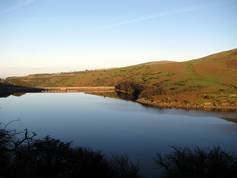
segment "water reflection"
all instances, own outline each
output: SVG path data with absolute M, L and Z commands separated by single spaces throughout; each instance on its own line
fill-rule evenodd
M 12 94 L 10 93 L 0 93 L 0 98 L 5 98 L 10 96 Z
M 159 113 L 165 113 L 176 114 L 180 114 L 192 116 L 210 116 L 217 117 L 233 122 L 237 123 L 237 112 L 230 112 L 212 111 L 205 111 L 197 110 L 179 109 L 170 109 L 161 108 L 145 105 L 143 105 L 147 110 L 152 111 L 155 109 L 157 111 L 159 111 Z M 125 93 L 117 92 L 112 92 L 108 93 L 92 93 L 90 94 L 101 96 L 114 98 L 121 99 L 129 101 L 136 101 L 136 98 L 133 96 Z
M 13 96 L 19 97 L 24 95 L 27 93 L 22 93 L 18 92 L 20 93 L 0 93 L 0 98 L 6 98 L 12 95 Z
M 80 93 L 29 93 L 20 97 L 12 96 L 0 99 L 0 122 L 6 123 L 12 120 L 19 119 L 22 121 L 12 124 L 12 128 L 22 129 L 27 128 L 37 133 L 39 137 L 50 135 L 65 141 L 73 141 L 74 146 L 78 145 L 100 150 L 109 155 L 115 153 L 127 153 L 132 160 L 139 160 L 143 169 L 147 175 L 152 175 L 154 171 L 150 169 L 153 167 L 153 158 L 157 152 L 162 153 L 168 152 L 171 146 L 184 146 L 193 147 L 198 146 L 205 148 L 216 146 L 220 146 L 231 152 L 237 150 L 237 124 L 219 118 L 222 117 L 236 117 L 237 113 L 212 113 L 171 109 L 159 109 L 146 107 L 135 102 Z
M 158 110 L 160 114 L 162 113 L 177 114 L 193 116 L 210 116 L 217 117 L 233 122 L 237 123 L 237 112 L 230 112 L 212 111 L 199 111 L 195 110 L 177 109 L 170 109 L 160 108 L 144 105 L 142 106 L 151 112 L 154 111 L 154 108 L 157 112 Z M 117 92 L 107 92 L 103 93 L 103 92 L 98 93 L 94 92 L 95 93 L 91 92 L 92 93 L 87 93 L 89 94 L 99 96 L 107 97 L 111 98 L 122 99 L 128 101 L 134 101 L 135 103 L 135 98 L 132 96 L 125 93 Z M 20 92 L 16 93 L 0 93 L 0 98 L 8 98 L 6 97 L 13 96 L 20 97 L 26 94 L 27 93 L 23 93 Z

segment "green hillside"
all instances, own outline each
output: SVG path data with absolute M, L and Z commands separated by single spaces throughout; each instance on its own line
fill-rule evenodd
M 150 104 L 151 101 L 157 102 L 152 104 L 160 106 L 166 103 L 168 107 L 177 106 L 178 103 L 182 108 L 185 102 L 186 107 L 193 106 L 198 107 L 203 104 L 212 107 L 222 107 L 222 105 L 231 106 L 231 108 L 237 108 L 237 49 L 233 49 L 198 59 L 182 62 L 172 62 L 168 61 L 152 62 L 127 67 L 101 70 L 84 71 L 68 73 L 44 74 L 31 75 L 23 77 L 11 77 L 7 79 L 8 82 L 17 85 L 37 87 L 48 87 L 97 86 L 114 86 L 124 81 L 129 81 L 146 87 L 139 97 L 140 102 Z M 155 90 L 162 90 L 162 94 L 161 94 Z
M 121 68 L 102 70 L 85 71 L 69 73 L 47 74 L 30 75 L 25 77 L 11 77 L 6 80 L 12 83 L 27 86 L 48 87 L 63 86 L 112 86 L 120 81 L 128 79 L 139 83 L 151 85 L 161 83 L 167 88 L 171 87 L 175 89 L 181 89 L 187 87 L 191 87 L 195 88 L 200 87 L 221 87 L 225 89 L 237 88 L 237 49 L 224 52 L 198 59 L 185 62 L 154 62 L 137 65 Z

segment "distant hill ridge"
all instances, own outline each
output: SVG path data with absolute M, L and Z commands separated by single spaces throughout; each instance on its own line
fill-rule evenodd
M 218 53 L 201 58 L 188 61 L 180 62 L 164 61 L 152 62 L 119 68 L 98 70 L 84 71 L 67 73 L 49 74 L 43 74 L 31 75 L 23 77 L 10 77 L 5 81 L 17 85 L 35 87 L 83 87 L 106 86 L 115 86 L 126 81 L 121 87 L 128 91 L 133 91 L 132 86 L 141 86 L 142 90 L 139 93 L 137 100 L 142 103 L 154 105 L 162 107 L 195 108 L 208 108 L 212 109 L 224 108 L 237 110 L 237 49 L 230 50 Z
M 196 81 L 198 85 L 202 86 L 217 85 L 237 85 L 237 49 L 233 49 L 233 50 L 222 52 L 198 59 L 182 62 L 163 61 L 153 62 L 146 63 L 127 67 L 111 69 L 97 70 L 74 72 L 67 73 L 49 74 L 41 74 L 31 75 L 23 77 L 11 77 L 7 78 L 7 81 L 15 84 L 27 86 L 48 87 L 65 86 L 114 86 L 118 82 L 122 80 L 128 79 L 139 83 L 148 84 L 155 84 L 160 82 L 164 82 L 169 84 L 186 81 L 191 85 Z

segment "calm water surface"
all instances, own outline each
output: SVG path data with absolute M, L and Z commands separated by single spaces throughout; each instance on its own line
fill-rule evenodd
M 157 153 L 166 153 L 171 151 L 170 146 L 186 146 L 191 147 L 198 146 L 204 148 L 209 148 L 215 146 L 220 146 L 229 152 L 233 152 L 237 151 L 237 124 L 233 122 L 222 119 L 219 114 L 169 109 L 165 109 L 161 110 L 154 108 L 145 107 L 137 103 L 118 99 L 107 98 L 81 93 L 66 93 L 60 94 L 42 93 L 36 94 L 26 94 L 20 97 L 12 96 L 5 98 L 0 98 L 0 122 L 6 123 L 12 120 L 19 119 L 21 120 L 10 125 L 12 128 L 21 129 L 27 128 L 38 133 L 38 137 L 42 137 L 47 135 L 67 141 L 73 141 L 73 146 L 78 146 L 89 147 L 96 150 L 100 150 L 108 155 L 126 153 L 132 160 L 139 161 L 144 174 L 149 175 L 151 178 L 158 171 L 151 169 L 154 168 L 153 159 Z M 237 113 L 230 113 L 233 115 L 237 117 Z

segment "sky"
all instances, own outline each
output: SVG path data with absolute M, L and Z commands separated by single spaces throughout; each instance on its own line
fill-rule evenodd
M 131 65 L 145 62 L 161 60 L 171 60 L 180 61 L 198 58 L 203 56 L 222 51 L 237 48 L 237 0 L 0 0 L 0 77 L 4 78 L 10 76 L 24 75 L 34 73 L 45 73 L 60 72 L 119 67 Z

